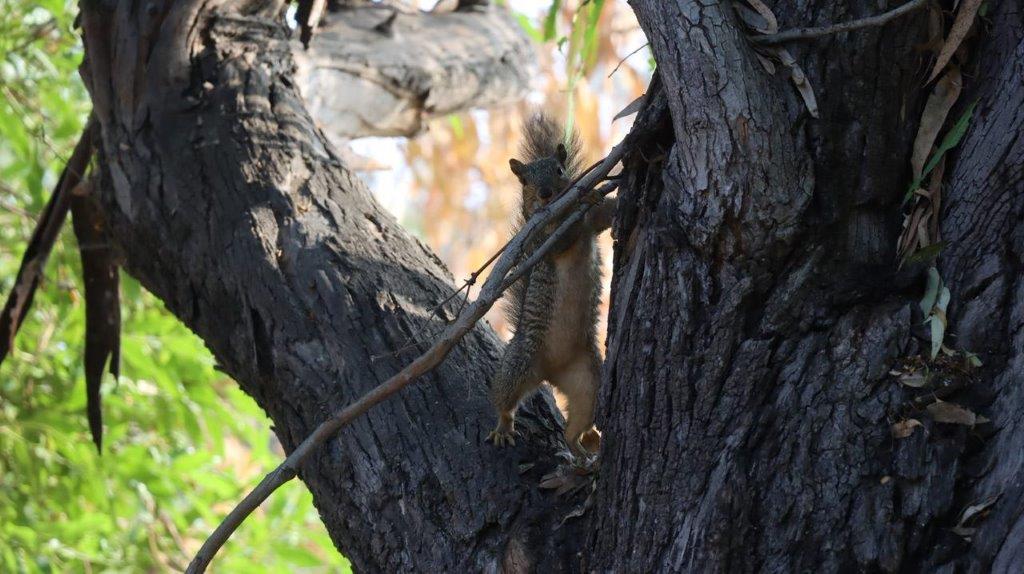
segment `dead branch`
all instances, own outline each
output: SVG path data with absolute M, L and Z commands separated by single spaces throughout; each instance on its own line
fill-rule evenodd
M 61 175 L 32 235 L 22 260 L 16 279 L 0 317 L 0 364 L 13 346 L 14 338 L 30 306 L 36 289 L 41 279 L 46 263 L 62 227 L 71 203 L 72 190 L 80 183 L 92 155 L 95 124 L 91 116 Z
M 774 45 L 793 41 L 811 39 L 867 27 L 874 27 L 881 26 L 895 19 L 912 12 L 924 6 L 928 0 L 912 0 L 900 6 L 882 14 L 861 19 L 820 27 L 796 28 L 773 34 L 754 36 L 750 38 L 751 42 L 762 45 Z

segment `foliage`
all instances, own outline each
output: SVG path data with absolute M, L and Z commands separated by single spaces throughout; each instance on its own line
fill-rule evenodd
M 124 572 L 181 570 L 212 528 L 253 483 L 280 460 L 281 453 L 263 413 L 236 385 L 215 370 L 212 356 L 194 336 L 136 283 L 125 275 L 123 293 L 122 379 L 104 383 L 105 446 L 100 457 L 88 438 L 82 363 L 84 313 L 77 250 L 69 228 L 55 247 L 32 310 L 9 357 L 0 368 L 0 572 Z M 29 3 L 0 0 L 0 293 L 8 294 L 27 240 L 88 112 L 88 97 L 76 73 L 82 50 L 73 26 L 74 1 L 52 0 Z M 325 571 L 348 570 L 320 523 L 307 490 L 297 481 L 273 498 L 233 538 L 214 566 L 228 572 Z

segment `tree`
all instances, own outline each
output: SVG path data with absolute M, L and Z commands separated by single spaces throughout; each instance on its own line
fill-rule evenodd
M 931 344 L 916 337 L 925 265 L 912 262 L 897 270 L 894 259 L 917 121 L 927 98 L 913 45 L 928 39 L 925 14 L 792 48 L 820 105 L 815 119 L 786 77 L 766 75 L 729 5 L 637 0 L 633 6 L 651 42 L 663 88 L 652 92 L 637 122 L 643 132 L 624 158 L 611 315 L 599 425 L 606 432 L 596 492 L 587 505 L 541 493 L 536 482 L 554 463 L 559 421 L 550 399 L 538 394 L 524 413 L 525 446 L 501 452 L 482 442 L 494 419 L 484 389 L 501 347 L 487 327 L 478 325 L 439 369 L 358 420 L 323 447 L 300 471 L 338 548 L 361 570 L 479 570 L 696 571 L 825 569 L 1019 571 L 1021 485 L 1015 479 L 1021 369 L 1020 313 L 1022 169 L 1022 17 L 1013 1 L 992 2 L 990 29 L 976 41 L 967 99 L 979 102 L 963 140 L 946 167 L 941 224 L 945 245 L 936 265 L 951 294 L 943 317 L 957 337 L 951 346 L 981 355 L 981 369 L 953 369 L 954 359 L 936 362 L 930 389 L 907 389 L 893 374 Z M 224 368 L 268 412 L 289 451 L 320 421 L 402 367 L 416 352 L 401 350 L 409 336 L 442 323 L 428 312 L 453 289 L 440 261 L 382 212 L 313 125 L 296 90 L 282 2 L 186 3 L 141 9 L 84 5 L 85 75 L 100 128 L 100 200 L 108 229 L 128 270 L 206 341 Z M 872 14 L 872 2 L 844 8 L 808 0 L 775 8 L 779 22 L 800 23 L 804 13 L 828 23 Z M 949 424 L 927 396 L 991 418 L 979 426 Z M 912 418 L 924 427 L 895 439 L 892 424 Z

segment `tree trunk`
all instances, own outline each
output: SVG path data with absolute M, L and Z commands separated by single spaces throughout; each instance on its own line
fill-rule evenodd
M 906 401 L 942 391 L 904 389 L 888 371 L 928 346 L 913 336 L 923 284 L 919 269 L 894 273 L 901 199 L 909 180 L 910 148 L 928 89 L 921 87 L 927 65 L 913 48 L 925 39 L 925 11 L 889 25 L 791 47 L 817 93 L 821 120 L 809 120 L 789 80 L 764 74 L 725 6 L 640 0 L 633 3 L 666 83 L 669 129 L 627 168 L 629 185 L 620 192 L 619 236 L 631 239 L 617 251 L 601 425 L 607 436 L 586 569 L 596 571 L 785 572 L 806 571 L 1021 571 L 1024 567 L 1024 524 L 1020 473 L 1024 334 L 1022 188 L 1024 47 L 1019 3 L 1004 1 L 991 5 L 991 24 L 974 53 L 968 100 L 981 99 L 944 192 L 942 275 L 953 287 L 950 321 L 954 347 L 977 352 L 986 364 L 962 391 L 945 396 L 993 420 L 976 428 L 936 423 Z M 868 1 L 848 10 L 826 2 L 776 3 L 781 27 L 825 24 L 869 15 L 878 8 Z M 1000 495 L 972 538 L 952 532 L 965 508 Z M 911 415 L 925 424 L 906 439 L 894 440 L 889 425 Z
M 559 419 L 548 394 L 538 394 L 523 416 L 524 441 L 513 450 L 496 450 L 482 440 L 495 421 L 484 390 L 501 347 L 488 326 L 479 326 L 434 374 L 373 410 L 322 448 L 301 473 L 338 548 L 362 571 L 650 571 L 1021 570 L 1024 561 L 1021 464 L 1024 286 L 1021 282 L 1024 139 L 1022 15 L 1014 1 L 993 2 L 990 29 L 978 42 L 969 92 L 981 101 L 944 191 L 942 272 L 954 294 L 949 316 L 955 346 L 979 353 L 986 364 L 953 399 L 993 420 L 974 429 L 934 422 L 908 402 L 922 392 L 902 388 L 888 373 L 901 359 L 918 352 L 920 268 L 895 273 L 894 256 L 912 141 L 927 91 L 916 45 L 926 37 L 923 11 L 892 24 L 792 47 L 819 99 L 820 119 L 810 119 L 788 79 L 763 73 L 727 5 L 635 0 L 635 8 L 654 50 L 664 91 L 636 121 L 660 128 L 627 158 L 620 198 L 612 310 L 599 423 L 605 436 L 596 494 L 585 515 L 572 518 L 578 499 L 557 499 L 536 488 L 560 443 Z M 313 125 L 296 90 L 282 1 L 214 2 L 191 0 L 139 8 L 127 1 L 106 13 L 98 2 L 82 10 L 87 57 L 82 69 L 102 128 L 103 204 L 127 269 L 205 340 L 224 369 L 266 410 L 289 451 L 328 415 L 392 374 L 417 353 L 408 338 L 424 340 L 442 324 L 429 310 L 451 292 L 452 278 L 433 254 L 382 211 Z M 782 26 L 849 20 L 877 12 L 875 1 L 847 9 L 819 0 L 805 0 L 776 8 Z M 951 531 L 964 507 L 1000 494 L 970 542 Z M 925 424 L 907 439 L 892 439 L 889 424 L 912 414 Z

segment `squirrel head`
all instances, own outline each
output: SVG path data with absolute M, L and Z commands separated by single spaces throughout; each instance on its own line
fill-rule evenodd
M 561 194 L 570 182 L 566 174 L 567 149 L 561 143 L 557 146 L 555 155 L 538 159 L 527 164 L 515 159 L 510 159 L 510 168 L 523 186 L 523 200 L 525 205 L 531 205 L 535 204 L 539 207 L 547 204 Z

